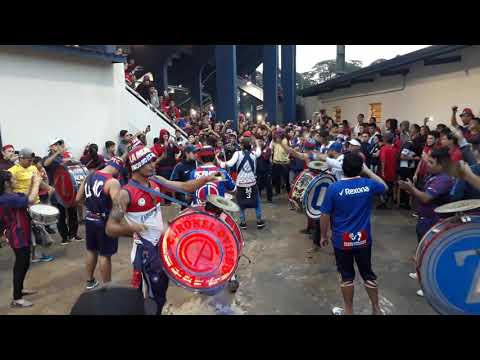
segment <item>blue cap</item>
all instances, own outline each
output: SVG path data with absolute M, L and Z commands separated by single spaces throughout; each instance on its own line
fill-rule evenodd
M 186 153 L 191 153 L 196 151 L 196 149 L 194 145 L 188 144 L 190 145 L 185 146 L 184 151 Z
M 331 144 L 328 149 L 330 151 L 335 151 L 339 153 L 343 152 L 342 151 L 342 147 L 343 148 L 342 144 L 337 142 L 335 142 Z

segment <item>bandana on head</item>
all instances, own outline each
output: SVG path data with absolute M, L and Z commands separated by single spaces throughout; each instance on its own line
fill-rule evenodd
M 148 148 L 144 146 L 138 146 L 130 151 L 128 156 L 132 171 L 138 171 L 142 167 L 151 162 L 155 160 L 156 158 L 155 154 Z
M 198 157 L 201 158 L 205 157 L 212 156 L 215 154 L 214 148 L 210 146 L 204 146 L 196 151 Z
M 110 166 L 114 168 L 120 172 L 122 171 L 124 167 L 124 163 L 122 159 L 118 157 L 113 157 L 107 162 L 107 166 Z

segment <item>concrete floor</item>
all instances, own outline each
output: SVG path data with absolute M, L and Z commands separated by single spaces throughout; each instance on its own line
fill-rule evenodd
M 312 246 L 311 240 L 298 232 L 305 226 L 305 215 L 289 210 L 285 194 L 270 204 L 262 204 L 267 227 L 261 230 L 256 229 L 254 209 L 247 211 L 249 227 L 244 233 L 246 245 L 244 252 L 252 261 L 250 265 L 245 258 L 241 258 L 238 272 L 240 287 L 236 294 L 231 294 L 226 290 L 212 297 L 192 293 L 171 284 L 169 288 L 164 314 L 204 314 L 289 314 L 308 315 L 312 314 L 329 315 L 332 307 L 342 305 L 341 293 L 338 287 L 339 282 L 332 250 L 329 246 L 310 257 L 306 250 Z M 424 299 L 416 296 L 417 284 L 407 276 L 414 268 L 410 259 L 414 253 L 416 245 L 414 229 L 415 219 L 409 216 L 409 212 L 384 210 L 374 212 L 373 222 L 374 248 L 373 253 L 373 268 L 379 278 L 381 308 L 388 314 L 435 314 Z M 84 252 L 85 242 L 71 244 L 65 247 L 55 245 L 47 252 L 57 257 L 54 262 L 32 264 L 25 283 L 26 288 L 33 288 L 40 291 L 29 299 L 36 305 L 27 309 L 10 309 L 8 305 L 11 300 L 13 255 L 8 245 L 0 249 L 0 314 L 20 314 L 55 315 L 68 314 L 74 302 L 84 290 Z M 131 274 L 130 256 L 131 239 L 120 239 L 118 253 L 113 259 L 113 281 L 128 285 Z M 370 308 L 367 296 L 362 286 L 356 286 L 355 313 L 360 314 L 370 314 Z M 174 206 L 164 207 L 164 221 L 172 219 L 179 210 Z M 85 234 L 82 225 L 79 233 Z

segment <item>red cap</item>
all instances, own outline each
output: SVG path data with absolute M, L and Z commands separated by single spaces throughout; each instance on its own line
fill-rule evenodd
M 6 144 L 8 145 L 3 146 L 2 149 L 4 151 L 8 150 L 9 148 L 14 149 L 14 146 L 10 144 Z
M 461 116 L 470 115 L 473 117 L 474 115 L 471 109 L 469 108 L 464 108 L 463 112 L 459 115 Z
M 209 146 L 204 146 L 196 151 L 197 156 L 200 158 L 210 156 L 216 155 L 213 147 Z
M 251 137 L 252 135 L 251 131 L 245 131 L 243 134 L 244 137 Z

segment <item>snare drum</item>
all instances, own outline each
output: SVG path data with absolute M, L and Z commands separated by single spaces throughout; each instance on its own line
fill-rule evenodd
M 306 169 L 299 174 L 295 179 L 292 186 L 291 185 L 291 190 L 288 197 L 289 201 L 295 209 L 300 211 L 304 211 L 303 202 L 305 191 L 310 182 L 317 176 L 317 173 L 309 169 Z
M 85 166 L 79 163 L 67 165 L 62 165 L 57 168 L 54 174 L 54 186 L 56 191 L 55 194 L 56 198 L 64 207 L 69 208 L 74 206 L 75 198 L 79 190 L 82 181 L 88 176 L 89 172 Z
M 39 225 L 55 225 L 58 221 L 59 215 L 59 211 L 56 207 L 48 205 L 42 204 L 38 204 L 36 205 L 32 205 L 29 209 L 29 213 L 32 221 Z
M 212 295 L 222 290 L 235 273 L 243 247 L 243 238 L 239 227 L 230 215 L 223 211 L 218 215 L 210 211 L 205 210 L 205 206 L 199 205 L 185 210 L 170 222 L 159 247 L 160 257 L 164 268 L 167 274 L 176 284 L 187 289 Z
M 466 315 L 480 315 L 480 216 L 472 215 L 462 215 L 448 218 L 434 225 L 424 236 L 418 246 L 416 254 L 416 263 L 418 278 L 426 299 L 439 314 Z

